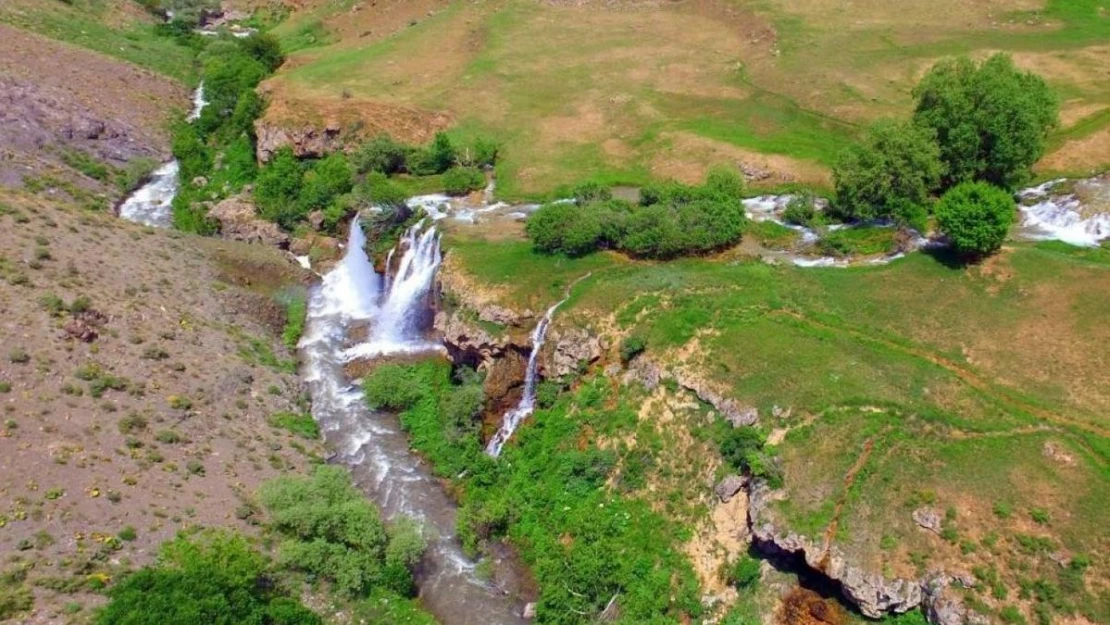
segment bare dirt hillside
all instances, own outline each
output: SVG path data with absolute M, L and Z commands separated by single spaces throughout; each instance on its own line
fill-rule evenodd
M 0 552 L 14 555 L 4 566 L 26 570 L 26 584 L 34 588 L 36 610 L 27 622 L 60 622 L 59 611 L 68 602 L 95 603 L 101 598 L 86 593 L 124 566 L 148 563 L 158 544 L 192 525 L 249 527 L 254 513 L 249 497 L 262 480 L 304 464 L 321 451 L 316 442 L 268 425 L 273 415 L 304 413 L 302 395 L 289 355 L 274 337 L 284 315 L 266 292 L 279 284 L 296 283 L 300 274 L 276 251 L 155 231 L 56 202 L 0 191 L 0 406 Z
M 81 153 L 119 168 L 131 161 L 144 157 L 158 162 L 169 157 L 169 137 L 167 122 L 172 112 L 189 107 L 189 89 L 176 81 L 116 59 L 0 24 L 0 185 L 22 187 L 32 178 L 57 175 L 91 191 L 110 191 L 114 188 L 107 176 L 99 177 L 93 167 L 84 172 L 65 165 L 81 162 Z

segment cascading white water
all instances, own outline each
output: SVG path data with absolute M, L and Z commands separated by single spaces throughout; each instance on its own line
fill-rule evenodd
M 179 162 L 174 158 L 160 167 L 152 173 L 149 181 L 130 195 L 119 206 L 119 214 L 122 218 L 149 226 L 167 228 L 172 227 L 172 203 L 179 189 Z M 204 86 L 202 82 L 194 93 L 193 100 L 193 108 L 187 118 L 190 123 L 197 120 L 207 103 L 204 97 Z
M 1110 237 L 1110 212 L 1105 212 L 1110 195 L 1110 182 L 1104 177 L 1096 177 L 1076 182 L 1074 186 L 1083 188 L 1088 195 L 1100 196 L 1102 212 L 1088 206 L 1084 206 L 1084 202 L 1076 192 L 1052 193 L 1067 179 L 1057 179 L 1020 191 L 1017 196 L 1025 202 L 1018 207 L 1023 216 L 1023 235 L 1034 240 L 1057 240 L 1078 246 L 1094 247 Z
M 368 340 L 348 350 L 345 355 L 350 359 L 364 358 L 396 353 L 408 353 L 440 349 L 439 345 L 424 339 L 420 325 L 428 310 L 427 301 L 438 268 L 442 260 L 439 235 L 434 225 L 426 226 L 423 220 L 408 229 L 396 248 L 390 252 L 387 262 L 383 300 L 373 316 Z M 393 257 L 398 248 L 404 250 L 396 270 L 390 274 Z
M 502 424 L 487 444 L 486 453 L 495 458 L 499 456 L 504 445 L 511 437 L 517 428 L 535 409 L 536 382 L 539 356 L 550 324 L 555 311 L 569 298 L 569 295 L 550 307 L 532 332 L 532 350 L 527 364 L 523 394 L 521 399 L 517 406 L 503 417 Z
M 391 289 L 383 290 L 383 276 L 375 273 L 364 249 L 365 239 L 357 218 L 352 224 L 345 256 L 310 295 L 305 333 L 299 345 L 303 363 L 303 375 L 312 397 L 312 413 L 336 455 L 334 460 L 348 467 L 357 485 L 380 507 L 383 517 L 390 520 L 406 517 L 415 519 L 423 526 L 429 545 L 416 574 L 421 602 L 444 625 L 523 625 L 520 580 L 505 559 L 491 558 L 499 586 L 494 588 L 475 571 L 476 564 L 464 555 L 455 536 L 456 516 L 454 504 L 422 460 L 410 451 L 408 438 L 395 416 L 369 411 L 358 385 L 348 381 L 343 367 L 350 356 L 342 349 L 352 325 L 369 320 L 374 331 L 412 349 L 420 345 L 417 326 L 385 323 L 385 316 L 416 311 L 439 262 L 438 238 L 433 229 L 415 227 L 408 232 L 401 266 Z

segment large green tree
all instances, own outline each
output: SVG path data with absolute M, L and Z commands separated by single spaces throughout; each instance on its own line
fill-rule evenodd
M 1005 188 L 1011 188 L 1028 178 L 1030 168 L 1043 154 L 1048 133 L 1057 123 L 1057 100 L 1041 76 L 1017 69 L 1008 55 L 997 54 L 979 64 L 965 57 L 939 62 L 923 78 L 913 92 L 917 101 L 914 119 L 917 124 L 934 129 L 942 158 L 947 167 L 945 188 L 970 180 L 983 180 Z
M 836 193 L 835 209 L 845 217 L 858 220 L 890 219 L 919 226 L 925 215 L 925 207 L 931 192 L 939 183 L 943 170 L 937 145 L 932 131 L 908 122 L 881 120 L 871 125 L 861 141 L 844 149 L 839 156 L 833 170 Z
M 997 251 L 1005 239 L 1013 223 L 1015 211 L 1015 203 L 1007 191 L 983 182 L 969 182 L 960 184 L 946 192 L 936 206 L 935 211 L 938 227 L 948 238 L 953 248 L 961 254 L 974 257 L 986 255 Z

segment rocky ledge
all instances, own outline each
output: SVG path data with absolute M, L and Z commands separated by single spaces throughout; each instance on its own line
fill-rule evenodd
M 788 554 L 802 558 L 808 567 L 838 583 L 845 598 L 855 604 L 866 617 L 878 618 L 891 613 L 903 613 L 919 607 L 923 608 L 929 621 L 937 625 L 980 625 L 985 622 L 984 617 L 966 607 L 951 584 L 960 581 L 941 572 L 931 572 L 921 579 L 896 578 L 892 579 L 851 564 L 846 556 L 834 545 L 821 545 L 809 538 L 776 526 L 770 517 L 769 505 L 777 498 L 777 493 L 760 480 L 753 480 L 749 485 L 749 526 L 756 546 L 768 554 Z

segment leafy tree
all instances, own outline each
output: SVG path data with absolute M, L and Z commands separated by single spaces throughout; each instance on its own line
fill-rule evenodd
M 949 187 L 965 181 L 983 180 L 1004 188 L 1011 188 L 1028 177 L 1030 167 L 1043 155 L 1047 134 L 1057 123 L 1057 100 L 1042 78 L 1032 73 L 1018 70 L 1008 55 L 996 54 L 979 65 L 965 57 L 938 63 L 926 74 L 913 91 L 917 102 L 914 118 L 916 123 L 934 130 L 943 162 L 948 166 L 944 186 Z
M 466 194 L 484 187 L 486 182 L 484 174 L 478 169 L 474 167 L 453 167 L 446 171 L 443 177 L 443 185 L 447 194 L 457 196 Z
M 932 190 L 938 185 L 943 171 L 938 149 L 931 130 L 909 123 L 885 120 L 874 123 L 868 130 L 861 142 L 850 146 L 841 152 L 833 169 L 836 192 L 835 209 L 845 217 L 858 220 L 891 219 L 907 224 L 920 216 Z
M 407 148 L 394 140 L 389 135 L 380 134 L 362 144 L 352 155 L 351 160 L 358 173 L 376 172 L 389 175 L 401 172 L 405 169 Z
M 291 228 L 305 215 L 296 207 L 296 201 L 300 188 L 302 173 L 302 166 L 290 148 L 284 147 L 277 151 L 269 164 L 259 173 L 254 190 L 254 197 L 262 215 L 266 219 L 276 222 L 287 228 Z
M 267 575 L 267 561 L 240 536 L 225 532 L 211 531 L 192 537 L 180 537 L 162 546 L 157 565 L 142 569 L 126 577 L 109 592 L 110 601 L 95 619 L 96 625 L 236 625 L 240 624 L 275 625 L 321 625 L 321 618 L 280 590 Z
M 961 184 L 947 191 L 935 207 L 938 227 L 948 238 L 952 245 L 959 253 L 970 256 L 983 256 L 998 250 L 1008 234 L 1014 220 L 1015 204 L 1009 193 L 990 184 L 979 182 L 970 182 Z
M 612 199 L 612 194 L 610 189 L 606 186 L 594 181 L 589 181 L 578 185 L 574 188 L 572 194 L 576 202 L 580 205 L 601 201 L 607 201 Z
M 268 33 L 257 33 L 247 37 L 241 38 L 237 40 L 243 52 L 261 63 L 271 72 L 276 71 L 284 61 L 284 56 L 281 50 L 281 45 L 277 38 Z
M 314 210 L 325 208 L 333 202 L 337 197 L 350 191 L 353 186 L 353 173 L 350 165 L 345 155 L 337 152 L 329 155 L 313 163 L 304 173 L 298 193 L 297 200 L 301 211 L 305 214 Z
M 377 510 L 352 484 L 346 471 L 340 467 L 319 466 L 309 478 L 281 477 L 264 484 L 259 493 L 260 500 L 272 518 L 272 527 L 285 537 L 279 548 L 278 560 L 281 564 L 333 582 L 340 591 L 352 596 L 363 596 L 374 587 L 385 587 L 396 592 L 411 593 L 413 586 L 411 571 L 425 547 L 418 531 L 401 527 L 388 531 Z

